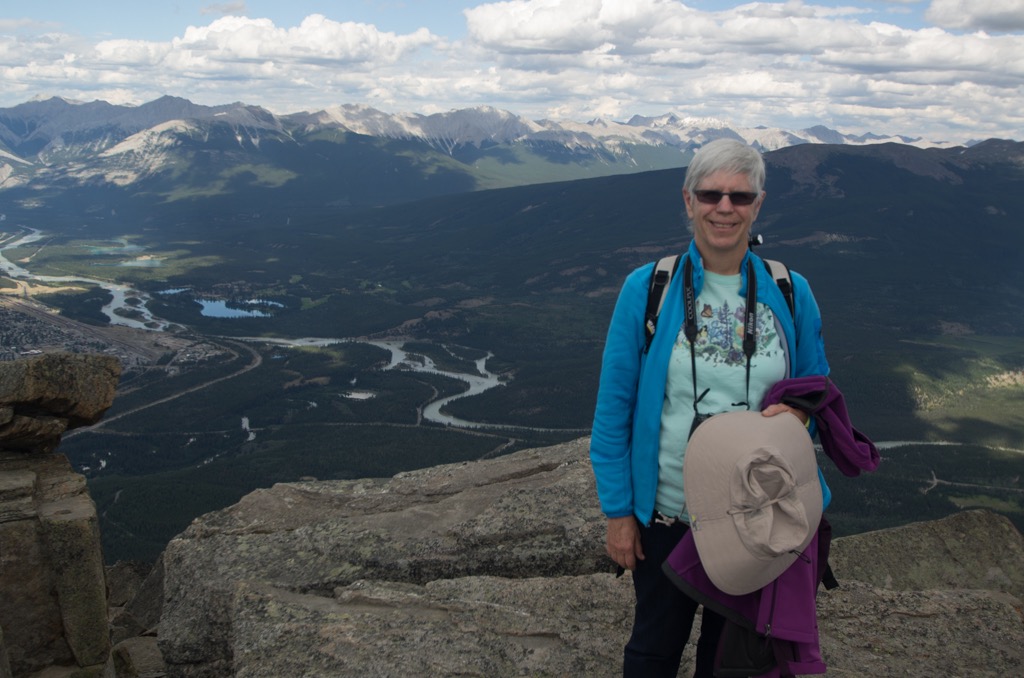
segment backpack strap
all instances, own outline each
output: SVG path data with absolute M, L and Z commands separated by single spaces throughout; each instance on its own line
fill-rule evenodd
M 667 256 L 658 260 L 652 273 L 644 319 L 645 335 L 646 335 L 644 353 L 648 352 L 653 338 L 660 313 L 664 303 L 665 292 L 681 261 L 681 256 L 677 254 Z M 794 319 L 795 319 L 795 301 L 791 275 L 788 267 L 780 261 L 768 259 L 763 259 L 765 266 L 780 289 L 784 297 Z
M 794 293 L 790 271 L 786 265 L 779 261 L 768 259 L 763 259 L 766 267 L 780 289 L 795 320 L 795 308 Z
M 649 285 L 648 297 L 644 320 L 646 338 L 644 352 L 645 353 L 649 350 L 656 328 L 657 322 L 664 302 L 665 292 L 672 277 L 678 268 L 681 258 L 679 254 L 662 257 L 656 264 Z

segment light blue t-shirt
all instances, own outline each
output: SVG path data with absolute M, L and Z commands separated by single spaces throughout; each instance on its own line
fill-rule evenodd
M 746 359 L 742 349 L 746 300 L 739 295 L 741 276 L 716 274 L 705 270 L 704 286 L 696 301 L 698 334 L 695 343 L 697 396 L 709 389 L 697 405 L 700 414 L 713 414 L 735 410 L 757 410 L 770 387 L 786 376 L 786 359 L 773 314 L 767 305 L 758 302 L 756 324 L 757 347 L 751 359 L 749 395 L 746 380 Z M 668 516 L 684 516 L 685 499 L 683 489 L 683 457 L 694 415 L 694 391 L 690 347 L 683 327 L 674 344 L 668 370 L 661 420 L 659 452 L 659 480 L 656 495 L 656 510 Z

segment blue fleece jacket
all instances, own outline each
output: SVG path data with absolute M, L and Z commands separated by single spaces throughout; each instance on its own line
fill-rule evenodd
M 652 520 L 658 476 L 659 432 L 668 366 L 674 342 L 684 322 L 682 261 L 667 289 L 656 332 L 648 352 L 643 353 L 646 341 L 644 321 L 648 292 L 654 262 L 633 270 L 624 283 L 614 310 L 605 345 L 591 441 L 590 454 L 602 510 L 609 519 L 633 515 L 646 526 Z M 757 278 L 757 299 L 771 309 L 776 319 L 787 361 L 787 374 L 791 377 L 829 374 L 822 336 L 820 312 L 806 278 L 791 271 L 796 314 L 794 320 L 782 293 L 760 258 L 749 250 L 741 267 L 741 297 L 746 294 L 747 258 L 755 258 L 753 269 Z M 686 255 L 692 259 L 694 292 L 699 296 L 705 279 L 702 261 L 695 244 L 691 243 Z

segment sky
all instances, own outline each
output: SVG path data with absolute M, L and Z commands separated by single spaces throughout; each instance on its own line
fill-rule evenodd
M 169 94 L 210 106 L 241 101 L 281 114 L 320 110 L 344 104 L 364 104 L 388 113 L 431 113 L 487 105 L 534 119 L 585 121 L 602 118 L 624 121 L 635 115 L 713 117 L 735 126 L 801 129 L 821 124 L 847 134 L 876 133 L 958 143 L 995 137 L 1024 141 L 1024 0 L 837 0 L 736 3 L 723 0 L 320 0 L 36 0 L 29 2 L 0 1 L 0 108 L 48 97 L 138 105 Z

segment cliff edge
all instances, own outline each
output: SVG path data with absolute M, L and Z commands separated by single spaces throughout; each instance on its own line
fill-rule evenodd
M 163 557 L 163 602 L 158 641 L 171 676 L 513 676 L 620 676 L 621 652 L 631 625 L 632 591 L 629 575 L 615 577 L 603 549 L 605 519 L 599 514 L 587 452 L 587 438 L 569 443 L 512 454 L 498 459 L 436 467 L 378 480 L 289 483 L 252 493 L 233 507 L 201 517 L 168 545 Z M 818 597 L 822 648 L 831 676 L 999 676 L 1024 674 L 1024 538 L 1008 520 L 989 512 L 972 510 L 945 519 L 834 540 L 832 562 L 841 586 Z M 692 660 L 692 644 L 683 661 Z
M 55 452 L 64 431 L 97 422 L 112 403 L 122 366 L 115 358 L 60 353 L 0 364 L 0 678 L 22 675 L 56 664 L 80 667 L 100 667 L 107 661 L 110 647 L 107 619 L 108 606 L 97 514 L 83 476 L 73 471 L 65 455 Z
M 112 400 L 120 368 L 111 358 L 55 355 L 0 366 L 0 678 L 48 674 L 112 678 L 173 676 L 181 678 L 315 676 L 617 676 L 631 622 L 633 593 L 629 574 L 616 578 L 604 550 L 605 521 L 598 508 L 585 439 L 483 461 L 433 467 L 382 479 L 286 483 L 251 493 L 234 506 L 202 516 L 170 543 L 146 580 L 129 588 L 121 585 L 139 574 L 126 564 L 103 571 L 95 509 L 82 478 L 55 449 L 64 430 L 98 421 Z M 831 676 L 1024 676 L 1024 538 L 1008 520 L 988 511 L 968 511 L 939 520 L 834 540 L 831 561 L 841 588 L 820 592 L 818 605 L 822 650 Z M 693 645 L 685 653 L 682 675 L 692 670 Z

